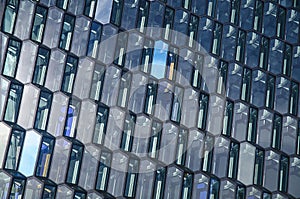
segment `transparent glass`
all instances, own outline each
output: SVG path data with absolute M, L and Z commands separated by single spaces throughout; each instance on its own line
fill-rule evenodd
M 50 55 L 50 51 L 48 49 L 41 47 L 39 47 L 37 56 L 36 61 L 34 73 L 32 82 L 35 84 L 42 86 L 44 85 L 46 77 L 48 64 L 49 64 Z
M 4 119 L 5 121 L 12 122 L 16 122 L 17 120 L 18 114 L 22 96 L 23 88 L 24 87 L 18 84 L 11 83 L 9 92 L 9 96 L 7 101 L 5 114 Z
M 13 39 L 10 39 L 8 44 L 6 56 L 3 68 L 2 74 L 6 76 L 14 78 L 16 73 L 17 67 L 19 60 L 21 49 L 21 42 Z
M 64 16 L 64 20 L 62 29 L 60 38 L 59 47 L 63 49 L 68 51 L 70 50 L 72 37 L 75 23 L 75 17 L 67 14 Z M 64 0 L 65 3 L 68 0 Z
M 36 10 L 33 25 L 31 35 L 31 39 L 38 42 L 41 42 L 43 38 L 44 28 L 46 23 L 47 13 L 47 9 L 43 7 L 37 5 Z

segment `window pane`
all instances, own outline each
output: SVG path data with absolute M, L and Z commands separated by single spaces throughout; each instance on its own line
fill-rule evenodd
M 17 66 L 19 59 L 21 48 L 21 42 L 11 39 L 10 38 L 7 50 L 6 57 L 2 74 L 10 77 L 14 77 L 15 75 Z
M 108 183 L 110 171 L 111 161 L 112 156 L 111 153 L 104 151 L 102 151 L 100 159 L 99 167 L 98 172 L 96 186 L 96 190 L 105 191 L 107 190 Z
M 84 15 L 85 15 L 92 18 L 94 15 L 95 8 L 96 4 L 96 0 L 86 0 L 85 5 L 84 11 Z
M 68 0 L 57 0 L 56 5 L 58 7 L 62 9 L 66 10 L 68 5 Z
M 49 116 L 50 108 L 52 100 L 52 94 L 42 91 L 40 94 L 40 98 L 38 107 L 36 115 L 35 123 L 34 127 L 35 129 L 46 130 L 47 126 L 48 116 Z
M 64 17 L 64 20 L 61 34 L 59 47 L 65 50 L 70 50 L 71 41 L 73 33 L 75 21 L 75 17 L 66 14 Z
M 100 65 L 96 65 L 94 70 L 92 82 L 91 88 L 90 97 L 91 98 L 97 101 L 99 101 L 101 98 L 102 90 L 104 82 L 105 72 L 105 67 L 104 67 Z
M 35 41 L 40 42 L 42 41 L 45 25 L 47 16 L 47 9 L 43 7 L 39 6 L 37 6 L 33 25 L 32 29 L 31 38 L 31 39 Z
M 79 113 L 80 107 L 80 102 L 74 99 L 70 99 L 69 106 L 68 104 L 68 109 L 67 113 L 65 126 L 63 135 L 65 136 L 74 138 L 75 137 Z
M 10 122 L 16 122 L 17 120 L 20 104 L 22 95 L 23 87 L 23 86 L 17 84 L 13 84 L 13 82 L 10 86 L 9 96 L 8 98 L 4 120 Z
M 65 67 L 63 79 L 62 86 L 62 91 L 66 92 L 67 93 L 72 93 L 74 81 L 75 81 L 76 73 L 77 71 L 78 59 L 74 57 L 70 56 L 67 57 L 67 63 L 66 61 Z
M 127 113 L 124 124 L 124 129 L 122 135 L 121 146 L 119 147 L 126 151 L 131 151 L 133 142 L 134 132 L 136 120 L 136 116 L 130 113 L 128 115 Z
M 44 136 L 42 140 L 42 145 L 41 143 L 40 149 L 38 161 L 36 169 L 36 175 L 42 177 L 48 177 L 49 169 L 51 158 L 53 152 L 54 146 L 54 138 L 50 137 Z
M 23 145 L 25 133 L 24 131 L 16 130 L 12 130 L 10 141 L 10 143 L 6 159 L 5 169 L 10 169 L 17 170 L 18 165 L 21 151 Z
M 12 34 L 16 19 L 16 14 L 18 9 L 19 3 L 19 1 L 18 0 L 15 0 L 11 1 L 7 1 L 7 3 L 4 15 L 2 26 L 2 31 L 8 33 Z
M 115 24 L 116 26 L 120 26 L 122 13 L 124 2 L 123 0 L 114 0 L 113 3 L 113 5 L 111 15 L 111 23 Z
M 81 163 L 83 152 L 83 146 L 77 145 L 78 144 L 73 144 L 72 150 L 71 153 L 70 160 L 69 164 L 67 177 L 66 181 L 67 183 L 76 184 L 78 183 L 79 173 L 81 165 Z
M 118 96 L 117 105 L 121 107 L 127 107 L 129 94 L 130 92 L 130 88 L 132 76 L 130 72 L 122 71 L 121 80 L 119 88 L 119 92 Z
M 97 111 L 95 127 L 94 132 L 93 143 L 102 144 L 103 144 L 104 140 L 104 137 L 106 133 L 107 124 L 109 115 L 109 109 L 106 107 L 99 105 L 98 107 L 98 111 Z
M 91 26 L 89 40 L 88 47 L 86 55 L 95 58 L 98 56 L 98 47 L 100 43 L 100 39 L 101 35 L 102 27 L 99 23 L 93 22 Z
M 146 93 L 145 105 L 144 109 L 144 113 L 149 114 L 153 114 L 154 108 L 155 103 L 156 105 L 157 90 L 158 86 L 156 82 L 154 81 L 152 81 L 147 84 Z
M 42 86 L 44 85 L 47 71 L 47 68 L 49 63 L 50 51 L 47 49 L 40 47 L 38 51 L 36 62 L 33 79 L 32 83 Z
M 154 53 L 153 58 L 151 71 L 151 75 L 158 79 L 164 78 L 165 74 L 166 63 L 167 59 L 168 51 L 168 44 L 162 41 L 156 41 L 154 47 Z
M 125 191 L 124 196 L 129 197 L 135 197 L 137 182 L 138 176 L 139 164 L 139 160 L 134 159 L 130 159 L 129 161 L 127 174 L 126 178 Z

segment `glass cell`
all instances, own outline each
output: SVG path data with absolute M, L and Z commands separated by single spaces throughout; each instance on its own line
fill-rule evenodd
M 42 139 L 41 145 L 40 148 L 38 160 L 36 168 L 36 176 L 44 177 L 48 177 L 49 169 L 49 167 L 51 163 L 52 154 L 54 149 L 54 143 L 55 141 L 53 137 L 48 135 L 44 135 Z
M 164 191 L 166 180 L 166 168 L 163 167 L 158 169 L 155 172 L 155 179 L 153 191 L 153 198 L 158 199 L 163 199 Z
M 252 145 L 247 142 L 244 142 L 240 144 L 239 158 L 238 169 L 237 180 L 239 180 L 241 182 L 246 185 L 249 185 L 253 183 L 254 164 L 255 162 L 255 152 L 256 148 Z
M 230 166 L 232 167 L 233 162 L 233 158 L 229 159 L 229 155 L 230 141 L 223 137 L 217 137 L 214 144 L 215 146 L 213 150 L 212 164 L 211 169 L 212 174 L 221 177 L 219 178 L 227 176 L 227 171 L 226 173 L 227 169 L 229 174 L 233 172 L 229 170 L 231 170 L 234 168 L 230 168 Z M 232 174 L 231 174 L 231 178 L 232 176 Z
M 220 184 L 219 180 L 215 178 L 211 178 L 210 181 L 209 195 L 209 199 L 219 198 L 219 194 Z
M 63 135 L 69 137 L 75 137 L 76 135 L 78 119 L 79 115 L 80 107 L 80 101 L 76 100 L 75 98 L 71 98 L 69 102 L 68 108 L 67 109 L 67 113 L 65 125 L 64 131 Z
M 175 75 L 177 70 L 178 54 L 179 54 L 178 49 L 170 46 L 169 49 L 166 62 L 165 74 L 165 78 L 166 78 L 172 81 L 173 80 L 175 79 Z M 154 62 L 154 60 L 152 64 L 156 63 Z M 162 69 L 164 68 L 163 66 Z
M 149 115 L 153 114 L 154 110 L 154 105 L 156 104 L 156 100 L 158 87 L 157 83 L 154 81 L 149 81 L 146 88 L 146 96 L 144 109 L 144 113 L 149 114 Z
M 17 40 L 11 39 L 10 38 L 9 43 L 7 49 L 7 51 L 3 68 L 2 74 L 6 76 L 14 78 L 16 73 L 17 67 L 19 60 L 21 49 L 21 42 Z
M 3 172 L 0 172 L 0 197 L 3 198 L 7 198 L 9 193 L 8 189 L 9 189 L 11 178 L 10 176 Z
M 104 82 L 105 72 L 105 68 L 101 65 L 96 65 L 94 69 L 91 85 L 90 94 L 90 98 L 95 99 L 93 100 L 99 101 L 101 98 L 102 91 Z
M 213 54 L 220 55 L 221 43 L 222 33 L 223 25 L 219 23 L 215 23 L 214 31 L 213 32 L 213 36 L 212 49 L 211 49 Z M 214 1 L 216 0 L 212 0 Z
M 95 0 L 88 0 L 86 1 L 85 2 L 84 11 L 84 15 L 89 17 L 92 18 L 94 17 L 95 10 L 96 4 L 97 1 Z
M 189 14 L 189 13 L 184 11 L 184 10 L 179 9 L 175 11 L 175 13 L 173 25 L 172 38 L 171 42 L 178 46 L 182 46 L 186 44 L 187 40 L 186 42 L 187 37 L 186 35 L 188 32 Z
M 256 108 L 252 107 L 250 107 L 249 112 L 248 126 L 247 131 L 247 141 L 248 141 L 254 144 L 256 143 L 257 133 L 257 128 L 258 114 L 258 110 Z
M 68 56 L 67 59 L 65 66 L 63 77 L 62 85 L 61 89 L 62 91 L 70 94 L 71 93 L 72 93 L 75 80 L 77 72 L 78 63 L 78 59 L 77 58 L 72 56 Z
M 129 30 L 135 28 L 134 20 L 135 21 L 136 21 L 136 17 L 138 10 L 138 1 L 134 0 L 124 0 L 124 7 L 122 9 L 126 12 L 122 12 L 121 23 L 121 27 L 127 30 Z
M 246 42 L 245 62 L 249 67 L 253 68 L 257 66 L 259 62 L 260 45 L 261 41 L 261 36 L 258 34 L 254 32 L 249 32 L 247 33 Z
M 299 12 L 293 9 L 288 9 L 287 13 L 286 28 L 286 37 L 287 41 L 291 42 L 292 43 L 297 43 L 295 42 L 299 41 L 298 39 L 298 34 L 299 28 L 300 16 Z
M 173 97 L 172 109 L 170 119 L 175 122 L 178 122 L 179 124 L 181 117 L 182 104 L 183 98 L 183 88 L 179 87 L 175 87 L 175 89 Z
M 136 116 L 134 114 L 130 113 L 128 114 L 126 114 L 123 131 L 122 134 L 122 136 L 120 148 L 126 151 L 129 151 L 129 153 L 132 149 L 133 140 L 134 136 L 134 132 L 136 120 Z
M 122 12 L 124 4 L 124 0 L 114 0 L 113 3 L 113 5 L 111 13 L 111 17 L 110 22 L 115 25 L 118 26 L 120 26 L 122 17 Z
M 239 16 L 240 21 L 240 25 L 243 29 L 247 30 L 252 29 L 253 25 L 254 14 L 255 8 L 255 0 L 241 0 L 240 16 Z
M 166 181 L 164 194 L 164 198 L 167 199 L 180 199 L 182 192 L 182 181 L 184 173 L 178 168 L 173 166 L 169 166 L 167 170 Z
M 96 116 L 96 121 L 94 130 L 93 143 L 102 144 L 104 143 L 104 137 L 106 133 L 108 118 L 109 114 L 109 110 L 108 107 L 101 105 L 99 105 L 98 108 Z
M 279 177 L 279 181 L 278 190 L 283 192 L 287 192 L 288 183 L 289 171 L 289 158 L 286 156 L 282 155 L 280 159 Z
M 280 155 L 273 151 L 266 151 L 265 154 L 264 173 L 264 177 L 263 186 L 268 189 L 268 190 L 273 191 L 277 190 L 279 181 L 278 182 L 279 177 Z
M 209 181 L 208 177 L 203 174 L 199 173 L 197 175 L 196 173 L 194 179 L 193 194 L 193 198 L 198 199 L 206 198 L 208 197 L 209 189 Z
M 38 181 L 34 178 L 32 178 L 27 180 L 25 194 L 24 198 L 26 199 L 35 198 L 41 198 L 43 190 L 42 189 L 42 183 Z
M 253 183 L 257 185 L 261 185 L 263 184 L 263 180 L 264 164 L 264 151 L 259 149 L 256 149 L 255 152 L 255 161 L 254 170 Z
M 35 122 L 34 127 L 36 129 L 42 130 L 46 130 L 48 121 L 48 117 L 50 112 L 50 108 L 52 101 L 52 94 L 44 91 L 43 90 L 40 94 L 39 102 L 36 114 Z
M 6 106 L 5 117 L 4 115 L 4 120 L 10 122 L 16 122 L 17 120 L 18 115 L 21 101 L 22 98 L 23 86 L 18 84 L 12 83 L 11 83 L 10 87 L 9 94 Z
M 65 13 L 64 18 L 62 29 L 60 36 L 60 40 L 59 45 L 60 48 L 68 51 L 70 50 L 72 37 L 74 28 L 75 21 L 75 17 L 67 14 L 66 15 Z M 65 3 L 68 0 L 64 0 Z
M 96 22 L 92 22 L 90 30 L 89 40 L 86 55 L 89 56 L 90 56 L 94 58 L 98 57 L 98 50 L 100 43 L 102 29 L 102 25 Z M 95 1 L 96 0 L 92 1 L 95 2 Z
M 127 197 L 135 197 L 137 184 L 138 179 L 139 167 L 139 160 L 135 159 L 130 159 L 128 164 L 128 168 L 127 172 L 126 181 L 124 192 L 124 196 Z
M 238 33 L 237 38 L 238 36 L 237 41 L 236 50 L 235 59 L 235 60 L 240 62 L 243 63 L 244 63 L 245 57 L 245 51 L 246 39 L 247 35 L 245 31 L 239 30 Z
M 263 5 L 263 20 L 262 33 L 271 37 L 275 35 L 276 35 L 276 26 L 275 26 L 277 19 L 276 21 L 277 15 L 277 8 L 276 4 L 269 2 L 265 2 Z M 278 30 L 280 30 L 279 26 L 278 28 L 277 26 Z
M 183 128 L 179 130 L 179 132 L 177 140 L 176 160 L 176 164 L 180 165 L 184 165 L 186 160 L 186 152 L 188 145 L 187 147 L 188 141 L 188 133 L 187 129 L 183 129 Z
M 300 191 L 297 185 L 298 181 L 299 183 L 300 177 L 299 172 L 298 172 L 300 168 L 300 159 L 297 157 L 291 157 L 290 159 L 289 166 L 289 170 L 288 187 L 288 193 L 289 193 L 295 197 L 298 197 L 300 195 Z
M 162 123 L 158 121 L 153 120 L 151 131 L 151 137 L 149 139 L 148 153 L 149 157 L 153 158 L 157 158 L 158 157 L 158 153 L 160 148 L 161 137 L 162 131 Z
M 231 60 L 235 60 L 236 44 L 236 42 L 238 38 L 237 36 L 238 32 L 237 28 L 231 25 L 224 25 L 223 29 L 222 42 L 222 57 L 227 60 L 229 61 Z
M 146 73 L 148 73 L 150 72 L 153 55 L 153 51 L 154 43 L 152 40 L 146 39 L 145 38 L 143 48 L 141 61 L 140 66 L 140 70 Z
M 147 26 L 147 35 L 151 36 L 153 38 L 158 38 L 160 37 L 163 30 L 160 29 L 164 26 L 163 25 L 164 15 L 165 5 L 161 3 L 158 1 L 153 1 L 155 2 L 150 2 L 149 11 L 149 15 L 142 15 L 141 17 L 145 16 L 147 18 L 143 20 L 146 22 L 142 22 L 142 21 L 139 23 L 143 23 L 143 26 L 141 24 L 140 27 L 142 27 Z M 146 11 L 148 10 L 144 10 L 141 6 L 140 11 L 142 13 L 148 12 Z M 139 1 L 143 4 L 142 2 L 145 2 L 144 6 L 146 3 L 147 5 L 147 1 Z M 140 29 L 141 32 L 143 32 L 143 29 Z
M 290 94 L 289 111 L 289 113 L 294 115 L 297 116 L 298 109 L 299 95 L 299 87 L 298 83 L 297 83 L 293 81 L 291 83 Z
M 66 10 L 68 5 L 68 0 L 57 0 L 56 2 L 56 6 L 64 10 Z
M 259 0 L 255 2 L 254 15 L 253 25 L 253 29 L 259 32 L 262 32 L 262 26 L 264 8 L 263 5 L 265 4 L 260 0 Z M 269 19 L 272 19 L 272 16 L 270 16 Z M 267 21 L 266 24 L 268 24 Z M 270 12 L 269 15 L 271 14 Z M 270 24 L 272 24 L 271 22 Z M 267 8 L 266 9 L 267 11 Z
M 229 157 L 228 168 L 228 172 L 227 176 L 230 178 L 236 179 L 237 178 L 238 164 L 239 148 L 239 144 L 237 143 L 232 142 L 230 145 Z
M 175 12 L 172 8 L 166 6 L 165 9 L 164 19 L 163 26 L 164 30 L 163 31 L 163 38 L 167 40 L 171 37 L 171 35 L 172 31 L 171 31 L 173 28 L 173 24 Z
M 12 0 L 8 0 L 10 1 L 7 1 L 4 13 L 4 15 L 1 28 L 3 32 L 9 33 L 12 34 L 14 30 L 14 26 L 16 21 L 17 12 L 19 7 L 19 1 Z
M 43 7 L 39 6 L 36 7 L 36 8 L 34 20 L 32 28 L 31 37 L 31 39 L 38 42 L 42 42 L 44 30 L 46 23 L 47 13 L 47 9 Z
M 242 77 L 243 67 L 237 64 L 231 64 L 229 65 L 228 74 L 228 81 L 226 86 L 227 90 L 227 97 L 232 98 L 230 99 L 234 100 L 240 99 L 240 94 L 242 81 Z
M 214 143 L 214 137 L 210 135 L 206 135 L 204 141 L 204 146 L 202 158 L 202 171 L 211 172 L 212 166 L 213 153 Z
M 270 42 L 269 59 L 269 65 L 268 70 L 273 73 L 276 74 L 283 74 L 282 68 L 283 70 L 283 64 L 284 56 L 283 52 L 285 52 L 285 46 L 283 42 L 277 39 L 271 39 Z M 286 70 L 287 68 L 285 69 L 285 73 L 287 72 Z
M 224 112 L 223 125 L 222 134 L 227 136 L 231 136 L 232 129 L 233 115 L 234 105 L 232 101 L 226 100 L 226 104 L 225 107 L 226 105 Z
M 96 187 L 95 185 L 96 190 L 105 191 L 107 190 L 108 182 L 110 174 L 110 169 L 112 154 L 106 151 L 102 151 L 100 158 L 99 166 L 98 169 L 97 178 Z
M 42 137 L 41 135 L 32 130 L 26 132 L 25 138 L 24 142 L 21 156 L 20 160 L 20 164 L 18 170 L 20 172 L 26 176 L 30 176 L 34 174 L 35 168 L 35 166 L 37 162 L 39 150 L 41 148 L 39 148 Z M 28 162 L 31 162 L 31 164 L 28 164 Z
M 77 184 L 78 182 L 82 160 L 83 152 L 83 146 L 82 146 L 78 144 L 73 143 L 71 151 L 69 163 L 67 175 L 66 180 L 67 183 L 73 184 Z
M 137 29 L 141 32 L 145 32 L 148 22 L 149 6 L 150 3 L 148 1 L 144 0 L 140 0 L 139 3 L 139 7 L 137 16 L 137 20 L 136 25 Z
M 275 97 L 275 77 L 269 74 L 267 77 L 267 78 L 266 86 L 267 84 L 266 92 L 266 96 L 265 105 L 268 109 L 269 108 L 273 109 L 274 105 Z
M 9 197 L 10 199 L 15 198 L 22 198 L 24 194 L 25 186 L 25 179 L 20 178 L 20 179 L 18 178 L 14 178 L 11 185 L 10 195 Z
M 200 93 L 199 100 L 199 110 L 198 114 L 197 127 L 201 129 L 205 129 L 206 127 L 208 111 L 209 96 L 208 95 L 204 93 Z
M 121 80 L 120 82 L 118 96 L 117 105 L 124 108 L 127 107 L 128 102 L 130 93 L 130 88 L 132 79 L 132 75 L 131 72 L 129 72 L 122 70 L 121 76 Z
M 47 73 L 47 69 L 49 64 L 50 54 L 50 50 L 47 49 L 42 47 L 39 47 L 36 60 L 34 72 L 32 83 L 42 86 L 44 86 L 45 81 Z
M 9 146 L 8 151 L 6 156 L 5 167 L 6 169 L 10 169 L 17 170 L 18 168 L 20 157 L 22 150 L 23 144 L 24 142 L 25 132 L 22 130 L 13 129 L 10 136 Z
M 117 37 L 117 42 L 115 50 L 114 63 L 115 64 L 119 66 L 123 67 L 125 63 L 127 49 L 126 46 L 127 48 L 128 33 L 124 32 L 120 32 Z
M 267 70 L 268 68 L 269 53 L 269 49 L 270 41 L 269 39 L 263 36 L 262 36 L 260 44 L 260 52 L 259 67 L 264 69 Z
M 244 101 L 248 102 L 250 101 L 251 85 L 252 71 L 250 69 L 246 68 L 244 68 L 243 73 L 241 93 L 241 100 L 245 100 Z

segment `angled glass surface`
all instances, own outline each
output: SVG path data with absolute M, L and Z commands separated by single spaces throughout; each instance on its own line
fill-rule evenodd
M 71 42 L 73 34 L 73 32 L 75 24 L 75 17 L 71 15 L 65 14 L 63 24 L 61 33 L 60 38 L 59 47 L 62 49 L 69 51 L 71 46 Z M 64 0 L 65 3 L 68 0 Z M 60 0 L 59 2 L 61 2 Z
M 2 74 L 6 76 L 14 78 L 16 73 L 17 67 L 19 60 L 21 49 L 21 42 L 13 39 L 10 39 L 8 44 L 6 56 L 3 68 Z
M 43 7 L 39 6 L 36 7 L 36 11 L 35 13 L 33 25 L 31 35 L 31 39 L 38 42 L 42 42 L 44 31 L 46 23 L 47 13 L 47 9 Z

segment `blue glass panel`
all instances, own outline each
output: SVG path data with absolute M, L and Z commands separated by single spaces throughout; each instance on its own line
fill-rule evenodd
M 168 44 L 162 41 L 156 41 L 154 47 L 154 52 L 152 64 L 151 72 L 150 74 L 156 78 L 159 79 L 164 78 L 165 75 L 166 63 L 168 51 Z
M 39 156 L 37 165 L 36 170 L 36 174 L 37 176 L 46 177 L 48 176 L 49 168 L 52 154 L 54 147 L 54 139 L 50 137 L 46 137 L 44 136 L 42 140 L 42 144 L 41 144 Z

